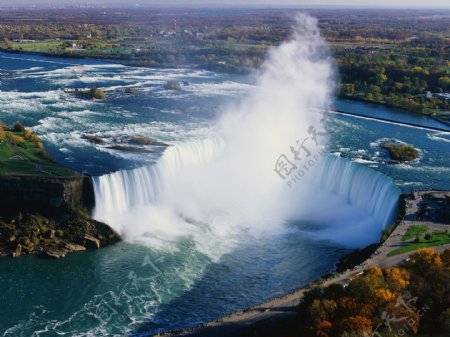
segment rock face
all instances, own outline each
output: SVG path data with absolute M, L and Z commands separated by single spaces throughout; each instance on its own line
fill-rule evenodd
M 12 257 L 18 257 L 20 256 L 22 252 L 22 248 L 21 244 L 17 244 L 16 248 L 15 249 L 13 253 L 12 251 Z
M 0 175 L 0 256 L 18 257 L 27 254 L 34 254 L 48 258 L 62 258 L 69 253 L 90 249 L 97 249 L 120 241 L 120 237 L 110 228 L 104 224 L 88 218 L 95 201 L 92 183 L 89 177 L 79 174 L 70 178 Z
M 57 218 L 50 218 L 37 214 L 26 213 L 25 216 L 21 214 L 7 218 L 0 218 L 0 256 L 5 256 L 18 257 L 25 254 L 35 254 L 47 258 L 61 258 L 72 252 L 82 251 L 88 249 L 97 249 L 101 247 L 110 245 L 120 241 L 120 237 L 110 228 L 104 224 L 73 212 Z
M 99 240 L 94 237 L 89 235 L 85 235 L 84 238 L 84 246 L 87 248 L 92 249 L 96 249 L 100 248 L 100 240 Z
M 20 176 L 0 175 L 0 215 L 8 215 L 15 214 L 19 212 L 37 212 L 44 215 L 60 215 L 72 211 L 84 210 L 88 214 L 93 207 L 95 201 L 93 187 L 90 178 L 82 175 L 68 178 L 53 178 L 29 176 Z

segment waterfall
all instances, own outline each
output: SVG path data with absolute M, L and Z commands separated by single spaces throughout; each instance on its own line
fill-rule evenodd
M 219 138 L 211 138 L 172 146 L 166 150 L 161 158 L 156 165 L 145 166 L 129 170 L 123 170 L 102 176 L 92 177 L 93 181 L 96 203 L 93 214 L 96 219 L 108 222 L 115 217 L 126 212 L 133 207 L 147 205 L 157 202 L 163 191 L 169 191 L 176 180 L 186 171 L 190 168 L 200 166 L 212 161 L 217 154 L 221 152 L 223 144 Z
M 328 155 L 320 166 L 314 181 L 320 188 L 333 194 L 339 195 L 346 204 L 360 208 L 368 215 L 374 218 L 381 231 L 392 223 L 396 216 L 397 207 L 400 194 L 400 190 L 389 177 L 364 165 L 333 155 Z
M 129 240 L 138 240 L 167 234 L 186 233 L 193 219 L 207 227 L 210 232 L 238 228 L 252 229 L 256 232 L 282 230 L 286 222 L 298 219 L 331 226 L 329 239 L 340 238 L 336 233 L 348 233 L 339 239 L 353 245 L 376 241 L 380 231 L 390 220 L 398 195 L 388 178 L 366 167 L 330 157 L 323 160 L 319 157 L 327 143 L 326 118 L 318 109 L 330 107 L 330 99 L 334 89 L 334 73 L 326 43 L 321 37 L 315 18 L 299 15 L 290 40 L 271 50 L 256 79 L 256 86 L 239 102 L 225 109 L 211 128 L 217 136 L 210 139 L 178 144 L 166 150 L 156 165 L 111 174 L 94 178 L 96 201 L 94 217 L 107 223 Z M 289 159 L 299 164 L 306 149 L 317 160 L 308 175 L 297 179 L 292 189 L 286 186 L 285 176 L 273 172 L 280 159 L 296 167 Z
M 298 193 L 309 199 L 309 204 L 302 203 L 316 222 L 324 222 L 331 226 L 332 234 L 323 237 L 330 239 L 336 238 L 346 244 L 343 236 L 352 237 L 350 245 L 357 246 L 376 241 L 381 230 L 392 223 L 396 215 L 397 205 L 400 192 L 391 179 L 383 174 L 363 165 L 329 154 L 317 167 L 307 184 L 298 186 L 294 191 L 282 184 L 287 193 Z M 129 170 L 124 170 L 93 178 L 96 202 L 94 218 L 107 223 L 122 233 L 128 231 L 127 224 L 119 224 L 118 221 L 123 221 L 122 215 L 130 212 L 136 216 L 143 211 L 133 212 L 134 208 L 153 205 L 152 212 L 158 212 L 157 207 L 170 204 L 171 194 L 178 194 L 180 183 L 191 175 L 196 176 L 191 169 L 207 167 L 217 159 L 224 150 L 224 143 L 218 139 L 207 139 L 173 146 L 167 149 L 157 164 Z M 329 204 L 331 198 L 338 200 L 338 204 Z M 314 195 L 306 195 L 305 191 L 315 191 Z M 209 198 L 214 198 L 214 192 L 210 193 L 206 192 Z M 194 198 L 196 193 L 192 191 L 188 198 Z M 349 211 L 339 213 L 345 206 Z M 347 234 L 338 235 L 340 230 Z M 192 216 L 187 211 L 186 216 Z M 243 216 L 239 211 L 237 216 Z M 339 219 L 333 218 L 339 214 Z M 196 219 L 202 222 L 206 219 Z M 290 197 L 293 202 L 296 198 Z M 305 215 L 297 215 L 301 218 Z M 263 208 L 260 213 L 264 214 Z

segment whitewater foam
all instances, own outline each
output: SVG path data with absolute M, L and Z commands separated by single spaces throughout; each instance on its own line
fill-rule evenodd
M 356 246 L 376 241 L 379 233 L 388 223 L 396 204 L 398 193 L 391 189 L 392 183 L 389 179 L 366 167 L 329 157 L 322 164 L 318 162 L 314 172 L 303 177 L 290 190 L 274 169 L 278 158 L 283 155 L 298 165 L 302 163 L 295 145 L 308 140 L 308 153 L 322 153 L 327 140 L 323 116 L 318 110 L 329 106 L 333 87 L 333 67 L 329 59 L 325 42 L 320 37 L 316 20 L 302 15 L 291 41 L 284 43 L 270 52 L 253 90 L 239 103 L 227 108 L 212 128 L 217 133 L 214 137 L 173 146 L 166 151 L 157 164 L 94 178 L 96 201 L 95 218 L 106 222 L 130 241 L 155 241 L 154 237 L 164 237 L 164 241 L 191 233 L 199 239 L 204 231 L 230 233 L 238 228 L 254 232 L 280 231 L 287 221 L 305 220 L 323 222 L 334 235 L 323 235 L 344 244 Z M 192 228 L 192 223 L 202 223 L 207 225 Z M 343 221 L 336 225 L 336 216 Z M 359 233 L 360 238 L 355 237 L 354 233 Z M 312 134 L 315 129 L 319 134 Z

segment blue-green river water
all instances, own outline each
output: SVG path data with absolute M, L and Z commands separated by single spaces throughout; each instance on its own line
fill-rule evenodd
M 0 336 L 146 336 L 171 329 L 188 327 L 253 305 L 301 286 L 333 268 L 334 264 L 348 249 L 338 243 L 314 238 L 315 227 L 303 224 L 256 236 L 251 233 L 208 233 L 200 239 L 187 236 L 159 245 L 123 242 L 112 247 L 70 255 L 62 260 L 46 260 L 33 257 L 0 259 Z M 253 86 L 254 77 L 222 74 L 195 69 L 155 69 L 130 67 L 91 60 L 62 59 L 16 54 L 0 53 L 0 120 L 10 124 L 19 121 L 39 134 L 52 156 L 62 164 L 92 175 L 99 175 L 119 170 L 154 164 L 162 154 L 163 147 L 149 147 L 150 153 L 137 153 L 114 150 L 82 138 L 83 133 L 100 136 L 108 143 L 125 143 L 131 136 L 146 135 L 167 143 L 194 140 L 207 134 L 212 122 L 228 103 L 242 99 Z M 397 186 L 406 193 L 414 189 L 450 189 L 450 133 L 432 131 L 366 119 L 335 115 L 329 122 L 332 133 L 328 150 L 343 157 L 370 167 L 391 177 Z M 334 104 L 337 109 L 369 116 L 377 116 L 427 126 L 446 127 L 431 119 L 358 102 L 336 100 Z M 392 165 L 378 143 L 382 138 L 393 138 L 413 145 L 420 150 L 420 159 L 408 164 Z M 102 87 L 109 98 L 105 101 L 87 101 L 64 92 L 64 88 L 93 87 Z M 182 91 L 164 90 L 164 83 L 171 78 L 180 81 Z M 125 93 L 125 87 L 137 88 L 137 94 Z

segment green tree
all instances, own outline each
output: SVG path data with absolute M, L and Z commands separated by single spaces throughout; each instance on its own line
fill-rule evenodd
M 342 85 L 342 90 L 343 94 L 348 95 L 353 95 L 355 92 L 355 85 L 351 83 L 345 83 L 343 84 Z
M 446 76 L 445 76 L 438 78 L 438 83 L 441 88 L 445 91 L 449 91 L 450 89 L 450 77 Z

